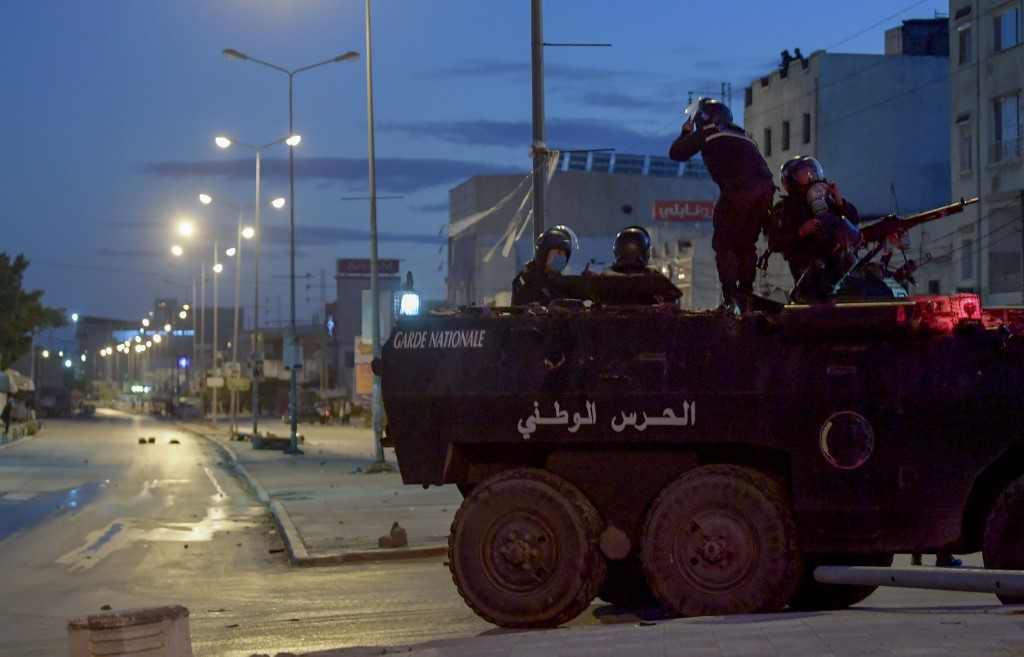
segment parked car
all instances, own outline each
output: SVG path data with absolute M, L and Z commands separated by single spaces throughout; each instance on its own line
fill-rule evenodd
M 300 423 L 318 423 L 325 426 L 330 420 L 332 416 L 328 405 L 316 403 L 318 404 L 303 404 L 299 406 L 297 414 L 297 422 Z M 291 423 L 289 413 L 285 412 L 282 416 L 282 421 L 287 424 Z

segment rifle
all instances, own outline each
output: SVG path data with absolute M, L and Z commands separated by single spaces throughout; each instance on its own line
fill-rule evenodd
M 876 243 L 845 272 L 832 288 L 831 294 L 836 295 L 843 286 L 850 274 L 862 268 L 881 252 L 890 236 L 902 237 L 912 227 L 961 212 L 967 206 L 978 202 L 980 198 L 974 197 L 934 209 L 902 217 L 895 215 L 887 215 L 876 222 L 858 229 L 862 237 L 862 244 Z M 913 261 L 909 261 L 898 273 L 899 277 L 913 282 L 912 275 L 917 266 Z
M 958 202 L 930 210 L 902 217 L 892 214 L 883 217 L 875 223 L 859 228 L 865 243 L 880 241 L 893 234 L 898 235 L 904 233 L 912 227 L 957 213 L 962 212 L 965 207 L 978 202 L 980 198 L 976 197 L 968 200 L 962 199 Z

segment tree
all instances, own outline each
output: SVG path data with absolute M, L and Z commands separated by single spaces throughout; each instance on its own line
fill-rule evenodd
M 0 369 L 6 369 L 23 354 L 31 349 L 32 335 L 42 329 L 59 327 L 66 324 L 65 309 L 46 308 L 41 302 L 43 291 L 39 290 L 28 292 L 22 289 L 24 274 L 29 264 L 22 254 L 13 259 L 5 252 L 0 252 Z

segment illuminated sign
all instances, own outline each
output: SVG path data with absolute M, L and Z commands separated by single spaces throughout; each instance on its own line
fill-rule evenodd
M 715 203 L 714 201 L 655 201 L 653 207 L 653 220 L 658 221 L 708 221 L 712 220 Z

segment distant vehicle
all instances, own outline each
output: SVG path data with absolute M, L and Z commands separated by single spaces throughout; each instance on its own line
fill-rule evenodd
M 298 408 L 297 419 L 297 423 L 318 423 L 325 426 L 331 419 L 331 412 L 327 404 L 315 404 L 303 404 Z M 290 423 L 290 414 L 287 412 L 282 415 L 282 421 L 287 424 Z

